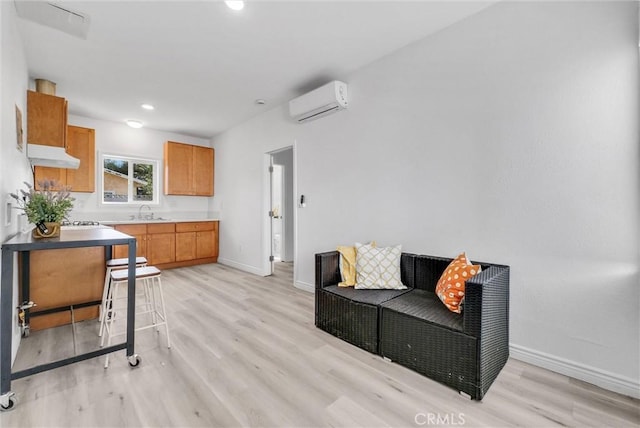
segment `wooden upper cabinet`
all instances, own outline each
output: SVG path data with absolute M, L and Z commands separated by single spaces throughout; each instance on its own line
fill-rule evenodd
M 164 147 L 164 193 L 167 195 L 180 195 L 213 196 L 214 192 L 214 149 L 211 148 L 168 141 Z
M 194 187 L 196 195 L 209 196 L 213 196 L 214 192 L 214 149 L 206 147 L 197 146 L 193 146 L 194 150 Z
M 45 167 L 41 166 L 34 166 L 35 190 L 42 190 L 40 185 L 38 183 L 45 180 L 54 180 L 63 186 L 66 185 L 66 175 L 67 170 L 62 168 Z
M 165 173 L 164 178 L 165 184 L 164 188 L 165 194 L 172 195 L 189 195 L 193 194 L 194 169 L 193 160 L 193 146 L 185 144 L 170 142 L 166 142 L 164 149 L 164 165 Z
M 82 192 L 91 193 L 95 192 L 95 130 L 93 129 L 74 126 L 67 126 L 67 146 L 66 150 L 69 155 L 80 159 L 80 165 L 78 169 L 71 169 L 55 168 L 36 166 L 34 169 L 36 189 L 39 189 L 38 182 L 46 179 L 51 180 L 55 180 L 61 184 L 70 186 L 72 192 Z
M 66 147 L 67 137 L 67 101 L 63 98 L 33 91 L 27 91 L 27 143 L 51 146 Z
M 95 130 L 93 129 L 74 126 L 68 126 L 67 139 L 67 153 L 72 156 L 80 159 L 80 167 L 77 169 L 67 169 L 66 180 L 68 186 L 70 186 L 72 191 L 77 192 L 86 192 L 90 193 L 95 192 L 95 183 L 96 179 L 95 170 Z

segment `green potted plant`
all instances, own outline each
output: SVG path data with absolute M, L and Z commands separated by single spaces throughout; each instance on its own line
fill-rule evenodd
M 70 194 L 68 186 L 61 186 L 54 180 L 44 180 L 37 183 L 42 190 L 35 190 L 29 183 L 25 182 L 27 190 L 20 190 L 20 195 L 12 193 L 9 195 L 17 201 L 19 208 L 23 210 L 27 216 L 29 221 L 37 226 L 33 231 L 33 236 L 37 238 L 59 236 L 60 232 L 60 222 L 65 219 L 73 207 L 74 198 Z

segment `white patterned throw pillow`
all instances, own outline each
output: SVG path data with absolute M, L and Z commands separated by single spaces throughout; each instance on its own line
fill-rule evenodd
M 390 247 L 376 248 L 358 243 L 356 243 L 356 282 L 355 289 L 408 289 L 401 282 L 400 260 L 402 251 L 400 245 Z

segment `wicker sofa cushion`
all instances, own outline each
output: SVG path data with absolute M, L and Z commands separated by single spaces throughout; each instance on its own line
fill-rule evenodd
M 380 304 L 410 291 L 412 289 L 400 290 L 385 290 L 381 289 L 377 290 L 357 290 L 351 287 L 340 287 L 336 285 L 324 287 L 324 291 L 332 293 L 355 302 L 373 305 L 380 305 Z
M 458 331 L 463 331 L 463 315 L 449 311 L 435 294 L 429 291 L 425 290 L 414 289 L 414 290 L 381 304 L 383 311 L 388 309 L 416 318 Z

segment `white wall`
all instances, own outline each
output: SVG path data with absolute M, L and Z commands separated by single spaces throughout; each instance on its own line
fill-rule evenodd
M 261 272 L 264 245 L 262 200 L 264 188 L 263 153 L 296 143 L 297 193 L 307 195 L 307 208 L 297 210 L 297 286 L 311 287 L 314 280 L 314 253 L 357 241 L 377 240 L 380 245 L 402 244 L 405 251 L 453 257 L 464 249 L 475 259 L 511 265 L 511 343 L 513 356 L 631 395 L 638 395 L 640 350 L 639 237 L 638 17 L 637 2 L 505 2 L 373 63 L 349 76 L 334 76 L 349 82 L 351 109 L 302 126 L 289 122 L 285 106 L 276 108 L 213 139 L 217 157 L 215 206 L 220 207 L 224 225 L 220 230 L 220 261 L 255 273 Z
M 20 37 L 17 31 L 14 3 L 1 1 L 0 6 L 0 114 L 1 121 L 0 134 L 0 205 L 0 242 L 3 242 L 18 232 L 18 215 L 20 211 L 15 208 L 9 216 L 5 210 L 10 193 L 24 187 L 23 181 L 32 183 L 33 179 L 29 163 L 26 157 L 26 92 L 28 85 L 28 75 L 26 62 Z M 23 138 L 24 148 L 22 152 L 17 149 L 16 122 L 15 105 L 22 111 L 22 127 L 25 134 Z M 20 338 L 19 331 L 14 325 L 14 334 L 11 358 L 15 358 Z M 14 280 L 14 302 L 12 307 L 16 307 L 18 302 L 17 287 L 17 280 Z M 14 266 L 14 275 L 17 271 L 17 262 Z M 18 315 L 14 314 L 13 319 L 17 319 Z
M 99 156 L 100 152 L 159 160 L 160 170 L 159 178 L 160 182 L 160 204 L 152 207 L 152 211 L 160 216 L 175 218 L 186 216 L 193 218 L 206 217 L 211 215 L 210 209 L 211 198 L 190 196 L 164 196 L 163 191 L 163 146 L 166 141 L 172 141 L 211 147 L 209 140 L 144 128 L 134 129 L 125 124 L 73 115 L 69 115 L 68 124 L 95 129 L 96 157 L 96 175 L 99 175 L 100 160 Z M 72 193 L 76 200 L 70 218 L 74 220 L 92 220 L 127 219 L 129 215 L 137 211 L 137 207 L 117 207 L 100 205 L 99 179 L 96 180 L 96 193 Z M 63 90 L 58 90 L 57 95 L 64 96 Z

